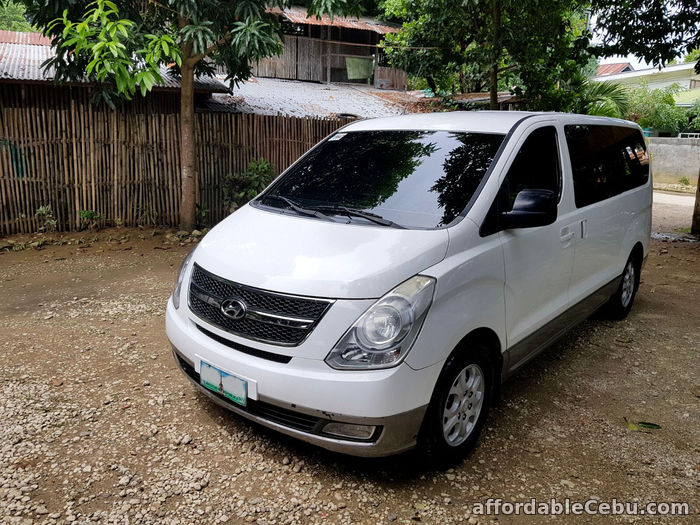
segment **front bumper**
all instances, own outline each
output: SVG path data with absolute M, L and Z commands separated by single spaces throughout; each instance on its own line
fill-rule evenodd
M 429 368 L 416 371 L 404 364 L 394 369 L 366 372 L 334 371 L 322 361 L 297 358 L 283 364 L 238 352 L 203 334 L 185 312 L 175 310 L 169 302 L 166 318 L 167 333 L 172 345 L 176 363 L 189 380 L 205 395 L 224 408 L 274 430 L 330 450 L 356 456 L 373 457 L 396 454 L 413 448 L 440 368 Z M 199 365 L 202 359 L 249 381 L 249 406 L 242 407 L 199 385 Z M 332 436 L 322 433 L 323 426 L 330 421 L 378 427 L 369 440 L 357 440 Z
M 360 457 L 381 457 L 400 453 L 414 447 L 417 434 L 427 407 L 421 407 L 405 413 L 383 418 L 362 418 L 334 415 L 332 419 L 317 418 L 309 413 L 313 410 L 306 409 L 302 412 L 299 407 L 294 406 L 294 410 L 268 402 L 256 403 L 255 411 L 242 407 L 203 387 L 198 380 L 199 374 L 194 371 L 194 363 L 189 362 L 173 347 L 174 358 L 180 369 L 198 390 L 220 406 L 259 424 L 285 434 L 332 451 Z M 378 428 L 371 440 L 356 440 L 336 438 L 320 434 L 323 425 L 330 421 L 335 421 L 374 426 Z M 304 430 L 293 427 L 300 425 L 314 427 Z M 281 411 L 276 411 L 273 407 L 278 407 Z M 260 406 L 266 407 L 261 411 Z

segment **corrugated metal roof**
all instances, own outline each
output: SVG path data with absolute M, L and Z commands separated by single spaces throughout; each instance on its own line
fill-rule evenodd
M 198 102 L 197 109 L 206 111 L 252 113 L 270 115 L 280 114 L 299 117 L 321 117 L 352 116 L 367 118 L 402 114 L 405 104 L 396 103 L 380 97 L 387 93 L 368 85 L 356 84 L 323 84 L 308 82 L 261 78 L 252 78 L 233 89 L 233 96 L 216 94 L 204 101 Z
M 602 64 L 598 66 L 597 71 L 597 76 L 601 76 L 615 74 L 620 73 L 626 71 L 634 71 L 630 63 L 626 62 L 627 63 L 618 63 Z
M 54 50 L 50 45 L 50 40 L 35 33 L 22 33 L 6 31 L 0 31 L 0 81 L 53 82 L 54 71 L 51 67 L 45 70 L 40 67 L 42 63 L 55 55 Z M 217 93 L 229 93 L 228 87 L 214 77 L 200 77 L 195 80 L 194 88 L 196 92 Z M 163 80 L 162 84 L 153 88 L 159 90 L 178 90 L 180 86 L 180 79 L 170 73 L 167 68 L 163 67 L 161 73 Z M 80 83 L 88 83 L 85 81 L 76 81 Z
M 51 46 L 51 39 L 39 33 L 21 32 L 1 30 L 0 33 L 0 43 L 22 44 L 33 45 L 40 45 Z
M 38 45 L 16 44 L 0 43 L 0 80 L 46 81 L 50 81 L 54 75 L 52 68 L 45 71 L 40 67 L 43 62 L 54 55 L 52 47 L 44 45 Z
M 230 91 L 226 85 L 213 77 L 202 76 L 195 78 L 194 89 L 196 92 L 219 93 L 229 93 Z M 161 75 L 163 79 L 163 83 L 158 88 L 164 90 L 179 90 L 181 84 L 180 82 L 180 78 L 172 73 L 166 67 L 161 67 Z
M 398 31 L 397 27 L 392 26 L 378 22 L 370 17 L 348 17 L 336 16 L 331 20 L 328 15 L 324 15 L 320 18 L 307 16 L 307 8 L 299 6 L 293 6 L 286 8 L 275 7 L 267 9 L 271 13 L 281 15 L 289 21 L 298 24 L 344 27 L 354 29 L 372 31 L 380 34 L 393 33 Z

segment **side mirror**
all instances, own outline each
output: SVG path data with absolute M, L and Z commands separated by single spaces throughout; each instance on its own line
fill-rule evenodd
M 512 211 L 501 213 L 500 218 L 501 229 L 529 228 L 548 225 L 553 223 L 557 217 L 557 207 L 556 196 L 553 191 L 542 189 L 524 189 L 517 194 Z

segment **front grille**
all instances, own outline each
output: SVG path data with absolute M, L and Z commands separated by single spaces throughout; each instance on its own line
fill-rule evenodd
M 238 297 L 244 300 L 249 307 L 291 316 L 318 319 L 322 316 L 328 306 L 329 301 L 303 298 L 272 293 L 225 280 L 208 272 L 195 263 L 192 278 L 192 283 L 210 294 L 223 298 Z
M 251 339 L 283 346 L 297 346 L 308 336 L 333 302 L 329 300 L 286 295 L 250 287 L 226 280 L 207 271 L 195 264 L 193 268 L 189 292 L 189 305 L 192 312 L 203 320 L 226 331 Z M 234 319 L 224 314 L 221 308 L 221 302 L 234 298 L 247 306 L 247 314 L 239 319 Z

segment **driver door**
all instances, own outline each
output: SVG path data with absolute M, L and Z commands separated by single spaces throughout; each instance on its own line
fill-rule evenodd
M 575 224 L 572 215 L 573 209 L 563 177 L 561 153 L 564 149 L 561 134 L 553 123 L 540 123 L 527 131 L 502 183 L 499 197 L 500 211 L 510 211 L 518 193 L 524 189 L 546 189 L 558 196 L 557 217 L 554 223 L 544 226 L 503 230 L 499 232 L 505 263 L 505 288 L 506 330 L 508 350 L 506 366 L 510 372 L 527 361 L 559 331 L 554 320 L 569 307 L 569 284 L 574 265 Z

